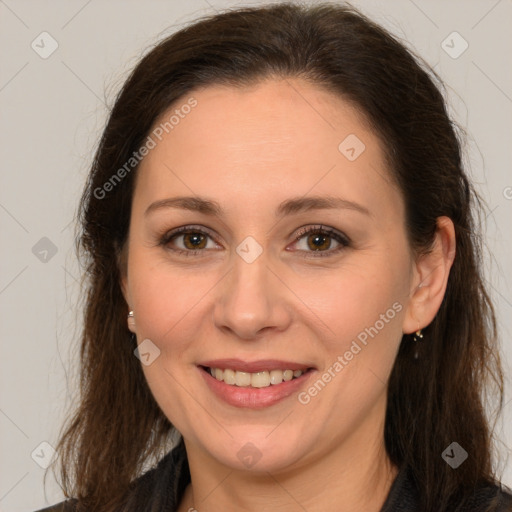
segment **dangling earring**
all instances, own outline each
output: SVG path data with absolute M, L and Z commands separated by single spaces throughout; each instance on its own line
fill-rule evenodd
M 418 345 L 423 338 L 424 336 L 422 332 L 422 329 L 419 329 L 414 333 L 413 338 L 413 342 L 415 342 L 416 346 L 415 345 L 414 359 L 418 359 L 419 356 L 418 351 Z

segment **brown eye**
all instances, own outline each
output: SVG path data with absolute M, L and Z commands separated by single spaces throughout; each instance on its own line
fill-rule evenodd
M 325 256 L 329 256 L 339 252 L 350 245 L 350 241 L 344 234 L 333 229 L 322 226 L 309 226 L 299 230 L 295 235 L 294 250 L 303 253 L 305 257 Z
M 189 233 L 183 233 L 179 236 L 182 236 L 184 245 L 188 249 L 194 250 L 197 249 L 202 249 L 206 247 L 207 238 L 204 234 L 196 232 L 191 232 Z
M 186 255 L 193 254 L 205 253 L 212 249 L 219 249 L 219 245 L 214 240 L 210 234 L 202 229 L 191 226 L 184 226 L 167 233 L 161 237 L 159 244 L 169 250 Z
M 308 247 L 312 250 L 325 250 L 330 249 L 331 243 L 331 237 L 326 235 L 320 234 L 312 234 L 307 236 L 307 241 Z

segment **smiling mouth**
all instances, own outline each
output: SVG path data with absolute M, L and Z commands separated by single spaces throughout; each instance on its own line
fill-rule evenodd
M 252 373 L 248 372 L 239 371 L 231 369 L 224 369 L 202 366 L 201 367 L 204 371 L 208 373 L 217 380 L 223 382 L 228 385 L 236 387 L 255 388 L 264 388 L 281 384 L 298 378 L 314 369 L 310 368 L 301 370 L 283 369 L 266 370 Z

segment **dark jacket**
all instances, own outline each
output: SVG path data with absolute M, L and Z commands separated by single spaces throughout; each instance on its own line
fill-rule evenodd
M 190 474 L 183 440 L 179 445 L 165 456 L 156 467 L 150 470 L 137 479 L 129 498 L 128 504 L 124 507 L 123 512 L 175 512 L 181 500 L 184 491 L 190 480 Z M 412 477 L 407 468 L 403 467 L 399 472 L 390 490 L 386 500 L 380 512 L 414 512 L 418 510 L 419 498 Z M 512 512 L 512 493 L 507 489 L 494 486 L 484 486 L 474 492 L 469 504 L 464 507 L 452 512 Z M 74 512 L 76 501 L 69 500 L 37 512 Z

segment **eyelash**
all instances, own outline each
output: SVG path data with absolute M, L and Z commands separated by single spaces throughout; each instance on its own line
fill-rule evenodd
M 294 239 L 296 243 L 305 236 L 312 234 L 319 234 L 334 239 L 341 245 L 337 248 L 324 251 L 305 251 L 299 250 L 299 252 L 304 252 L 303 258 L 310 258 L 327 257 L 339 252 L 350 245 L 350 239 L 345 235 L 331 228 L 320 225 L 313 225 L 302 228 L 295 234 Z M 161 237 L 158 245 L 165 247 L 175 238 L 187 234 L 203 234 L 215 241 L 210 233 L 202 228 L 192 225 L 181 227 L 166 233 Z M 167 248 L 173 252 L 187 256 L 191 256 L 198 255 L 205 252 L 205 249 L 187 250 L 176 248 Z

